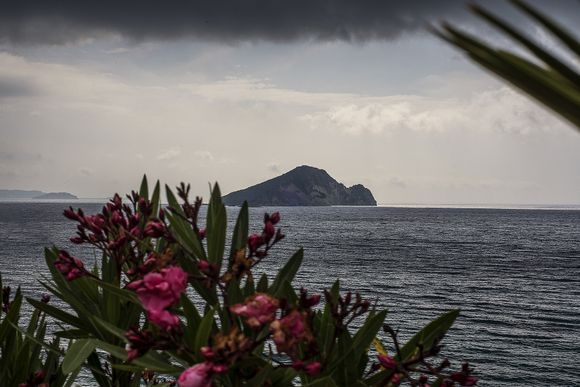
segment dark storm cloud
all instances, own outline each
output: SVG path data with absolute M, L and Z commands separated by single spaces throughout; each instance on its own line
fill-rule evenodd
M 230 42 L 249 40 L 262 40 L 279 42 L 303 39 L 358 41 L 378 39 L 392 39 L 404 33 L 422 29 L 426 23 L 433 23 L 443 19 L 469 22 L 468 14 L 465 10 L 467 1 L 461 0 L 100 0 L 63 0 L 59 1 L 39 0 L 19 0 L 5 2 L 0 9 L 0 41 L 18 44 L 66 43 L 109 34 L 119 34 L 127 38 L 137 40 L 186 38 Z M 529 0 L 534 5 L 561 19 L 572 21 L 572 27 L 579 23 L 578 0 Z M 512 21 L 519 16 L 505 0 L 479 1 Z
M 4 3 L 0 14 L 0 40 L 14 44 L 25 43 L 65 43 L 110 33 L 122 35 L 134 40 L 189 38 L 233 42 L 246 40 L 290 41 L 300 39 L 361 41 L 375 39 L 391 39 L 407 31 L 413 31 L 423 27 L 427 21 L 436 20 L 450 15 L 464 12 L 464 2 L 460 0 L 403 1 L 399 0 L 214 0 L 166 0 L 91 1 L 67 0 L 58 1 L 36 0 L 18 0 Z

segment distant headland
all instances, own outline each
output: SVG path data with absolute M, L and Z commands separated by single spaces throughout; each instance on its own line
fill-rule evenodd
M 46 192 L 35 190 L 12 190 L 0 189 L 0 199 L 21 200 L 27 199 L 32 200 L 76 200 L 79 198 L 71 193 L 65 192 Z
M 360 184 L 347 187 L 330 176 L 325 170 L 305 165 L 296 168 L 282 175 L 242 190 L 236 191 L 224 196 L 223 200 L 226 205 L 239 206 L 247 199 L 249 206 L 327 206 L 338 205 L 361 206 L 376 206 L 376 202 L 370 190 Z

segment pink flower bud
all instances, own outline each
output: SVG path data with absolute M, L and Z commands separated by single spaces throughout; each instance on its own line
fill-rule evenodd
M 251 252 L 255 252 L 264 242 L 262 237 L 261 236 L 256 234 L 253 234 L 249 236 L 248 241 L 248 245 Z
M 387 355 L 381 354 L 377 356 L 380 363 L 384 368 L 389 369 L 395 369 L 397 368 L 397 364 L 396 360 L 392 357 Z
M 312 362 L 304 367 L 305 372 L 309 375 L 312 376 L 314 376 L 320 373 L 322 367 L 320 362 Z
M 214 364 L 212 367 L 212 371 L 215 373 L 224 373 L 228 371 L 228 366 L 224 364 Z
M 269 216 L 269 218 L 270 222 L 274 225 L 278 223 L 280 220 L 280 216 L 279 212 L 275 212 Z
M 271 240 L 274 236 L 276 231 L 272 223 L 273 222 L 268 221 L 267 223 L 266 221 L 263 231 L 264 239 L 267 241 Z
M 112 213 L 111 219 L 113 223 L 114 224 L 118 226 L 126 227 L 127 223 L 121 212 L 117 210 Z
M 390 381 L 391 383 L 395 385 L 399 385 L 401 381 L 401 374 L 397 373 L 395 373 L 391 376 Z
M 317 305 L 320 301 L 321 295 L 317 294 L 319 295 L 314 295 L 309 298 L 310 305 L 313 306 Z
M 200 363 L 186 370 L 179 376 L 178 383 L 179 387 L 211 387 L 211 376 L 212 364 L 208 362 L 203 362 L 205 363 Z
M 151 220 L 153 221 L 149 221 L 145 227 L 144 232 L 146 236 L 156 238 L 163 236 L 166 230 L 165 224 L 157 220 Z
M 204 260 L 200 260 L 198 263 L 198 269 L 203 272 L 208 272 L 209 268 L 210 270 L 210 265 L 208 261 Z
M 210 347 L 206 346 L 204 346 L 200 348 L 200 352 L 205 359 L 207 360 L 211 360 L 215 355 L 215 354 Z
M 54 264 L 55 268 L 62 274 L 65 276 L 68 281 L 73 280 L 88 274 L 84 268 L 83 262 L 76 258 L 70 256 L 68 252 L 61 250 Z
M 63 213 L 63 215 L 67 218 L 71 220 L 75 220 L 75 221 L 79 219 L 78 215 L 75 212 L 72 207 L 69 207 L 69 209 L 65 209 Z
M 200 239 L 205 239 L 206 235 L 206 229 L 204 228 L 199 230 L 199 234 L 198 234 Z
M 80 237 L 73 237 L 69 239 L 71 240 L 70 241 L 75 244 L 80 244 L 84 243 L 84 239 Z

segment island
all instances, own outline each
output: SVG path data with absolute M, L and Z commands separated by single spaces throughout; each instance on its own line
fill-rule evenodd
M 79 198 L 71 193 L 65 192 L 49 192 L 49 193 L 37 190 L 28 190 L 6 189 L 0 189 L 0 200 L 76 200 Z
M 50 193 L 44 193 L 44 194 L 33 197 L 33 199 L 38 200 L 76 200 L 79 198 L 78 197 L 74 195 L 67 192 L 52 192 Z
M 347 187 L 330 176 L 325 170 L 310 166 L 302 165 L 282 175 L 242 190 L 232 192 L 222 198 L 225 205 L 232 206 L 240 206 L 246 200 L 250 206 L 331 206 L 335 205 L 356 206 L 376 206 L 376 202 L 370 190 L 360 184 Z

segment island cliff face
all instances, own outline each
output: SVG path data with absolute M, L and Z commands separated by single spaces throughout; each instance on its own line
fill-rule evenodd
M 309 206 L 355 205 L 376 206 L 376 202 L 370 190 L 359 184 L 348 188 L 334 179 L 324 170 L 308 166 L 300 166 L 280 176 L 245 189 L 233 192 L 223 197 L 224 204 L 232 206 L 239 206 L 247 199 L 249 206 Z

